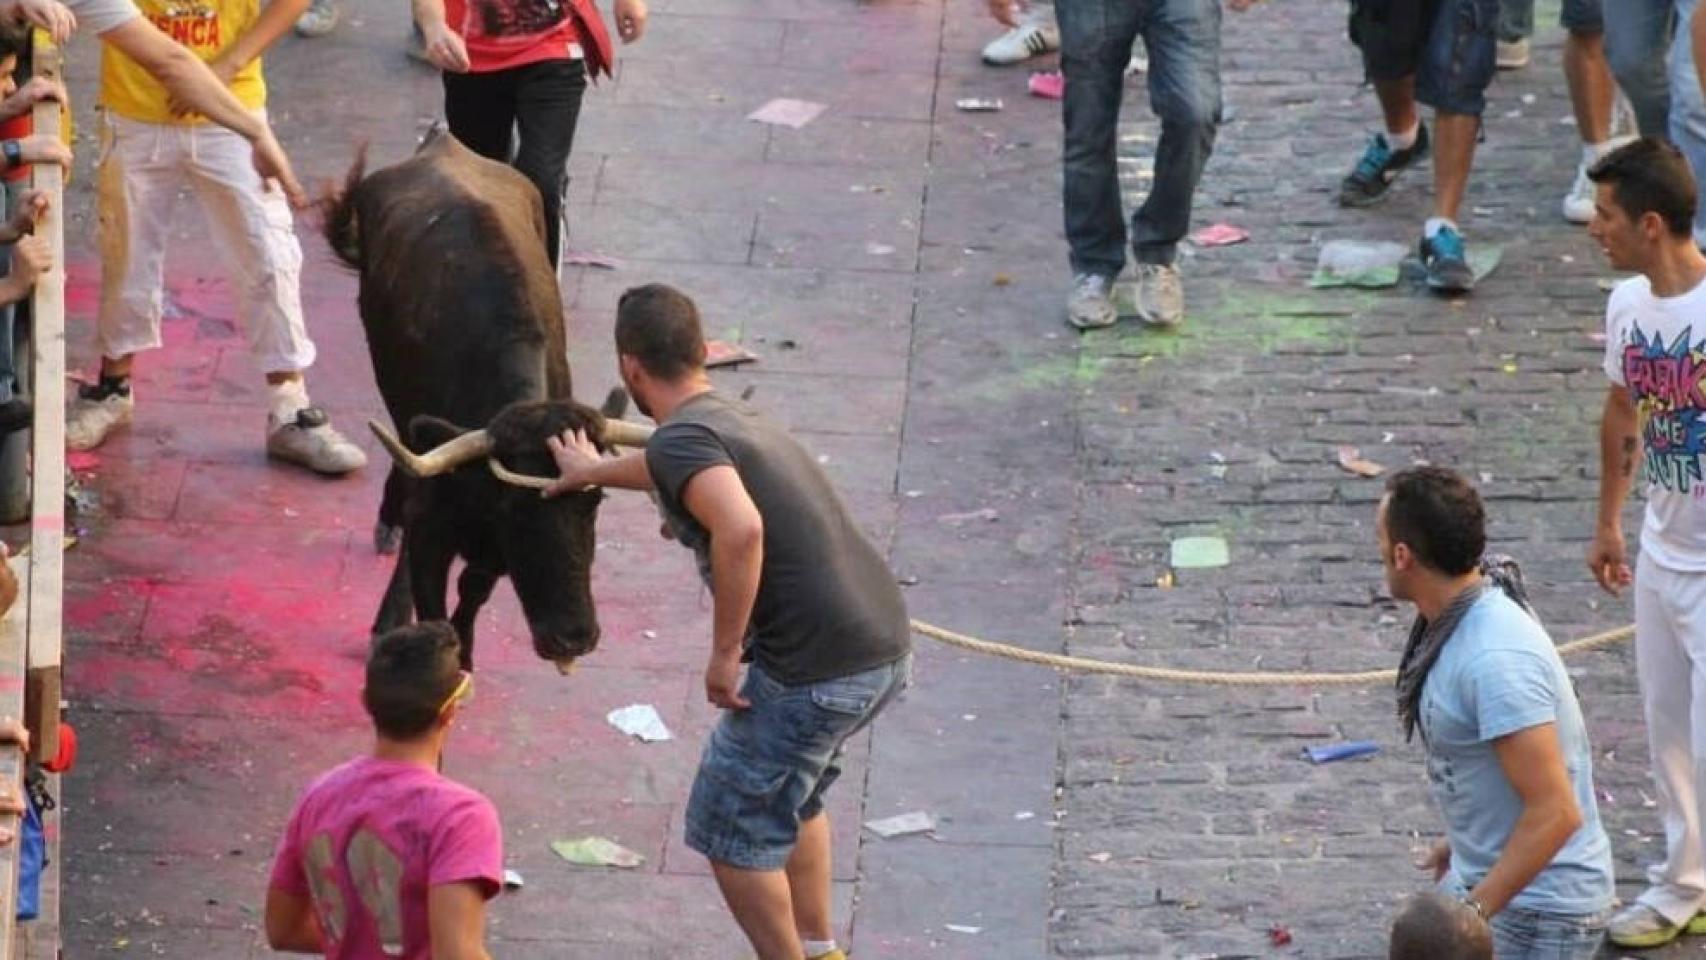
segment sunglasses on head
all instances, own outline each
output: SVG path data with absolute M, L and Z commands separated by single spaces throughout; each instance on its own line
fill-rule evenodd
M 439 712 L 441 716 L 454 707 L 460 708 L 466 705 L 472 698 L 474 692 L 473 683 L 473 675 L 467 671 L 459 671 L 460 679 L 457 685 L 441 705 Z

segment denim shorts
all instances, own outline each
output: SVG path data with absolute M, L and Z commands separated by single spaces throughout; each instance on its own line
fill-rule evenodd
M 1495 51 L 1499 18 L 1499 0 L 1351 0 L 1350 38 L 1361 49 L 1366 77 L 1372 81 L 1397 80 L 1414 75 L 1416 82 L 1417 100 L 1447 113 L 1479 116 L 1485 110 L 1485 92 L 1496 72 Z
M 1493 935 L 1495 960 L 1595 960 L 1605 939 L 1610 909 L 1591 914 L 1560 914 L 1508 906 L 1492 917 L 1489 923 Z M 1460 900 L 1467 895 L 1463 881 L 1448 873 L 1438 886 L 1439 893 Z
M 810 684 L 784 685 L 755 664 L 749 666 L 741 694 L 752 704 L 747 709 L 725 711 L 706 744 L 684 815 L 686 845 L 716 862 L 753 870 L 782 869 L 796 842 L 799 824 L 822 813 L 824 793 L 841 773 L 838 763 L 845 742 L 864 727 L 910 682 L 911 654 L 897 661 L 863 672 Z

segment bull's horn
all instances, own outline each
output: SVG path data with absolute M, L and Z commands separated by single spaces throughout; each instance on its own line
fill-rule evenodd
M 606 419 L 604 423 L 602 438 L 605 444 L 630 447 L 645 447 L 653 432 L 653 428 L 619 419 Z
M 423 454 L 416 454 L 405 446 L 389 428 L 378 422 L 369 420 L 370 428 L 394 459 L 410 474 L 417 477 L 429 477 L 446 473 L 460 466 L 489 455 L 492 441 L 485 430 L 468 431 Z
M 496 456 L 489 456 L 487 462 L 493 474 L 501 481 L 507 484 L 530 489 L 544 490 L 549 488 L 556 482 L 556 478 L 546 478 L 516 473 L 503 466 Z

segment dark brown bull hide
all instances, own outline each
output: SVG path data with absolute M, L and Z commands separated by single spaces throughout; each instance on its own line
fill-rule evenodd
M 545 438 L 575 427 L 600 435 L 604 414 L 572 400 L 558 279 L 545 253 L 542 202 L 531 183 L 510 167 L 480 158 L 439 129 L 407 160 L 364 177 L 364 157 L 358 157 L 343 186 L 325 201 L 326 235 L 336 255 L 360 274 L 359 308 L 380 393 L 406 445 L 420 453 L 473 428 L 487 428 L 496 458 L 512 471 L 554 476 Z M 446 618 L 449 571 L 457 556 L 465 560 L 452 622 L 462 639 L 462 664 L 471 670 L 475 615 L 501 576 L 509 575 L 526 614 L 537 655 L 564 665 L 592 649 L 600 635 L 590 590 L 596 512 L 601 496 L 596 490 L 544 501 L 537 492 L 500 483 L 481 460 L 439 476 L 418 479 L 394 465 L 387 479 L 376 537 L 382 551 L 401 529 L 400 557 L 373 627 L 376 634 L 408 621 Z M 614 417 L 625 400 L 618 392 L 607 405 Z

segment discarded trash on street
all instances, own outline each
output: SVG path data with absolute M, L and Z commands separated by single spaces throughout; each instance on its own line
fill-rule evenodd
M 1351 240 L 1335 240 L 1324 245 L 1319 254 L 1316 270 L 1310 281 L 1310 285 L 1317 288 L 1340 287 L 1355 287 L 1375 289 L 1394 286 L 1399 279 L 1401 263 L 1408 252 L 1408 247 L 1394 242 L 1366 242 Z
M 813 121 L 828 108 L 825 104 L 789 98 L 778 98 L 768 102 L 747 116 L 747 120 L 799 129 Z
M 1370 741 L 1347 741 L 1316 747 L 1305 747 L 1301 755 L 1313 763 L 1320 764 L 1373 755 L 1379 752 L 1380 748 L 1377 743 Z
M 1348 472 L 1364 477 L 1371 478 L 1380 476 L 1385 468 L 1379 464 L 1362 458 L 1358 449 L 1350 446 L 1340 446 L 1337 451 L 1337 462 L 1340 467 Z
M 1000 112 L 1004 107 L 1003 101 L 998 98 L 963 98 L 956 101 L 956 108 L 964 112 Z
M 1028 79 L 1028 90 L 1034 96 L 1046 99 L 1059 100 L 1064 97 L 1065 82 L 1063 74 L 1057 71 L 1034 73 Z
M 619 259 L 590 251 L 566 251 L 563 256 L 563 261 L 565 265 L 594 267 L 601 269 L 614 270 L 621 269 L 623 263 Z
M 586 866 L 605 866 L 629 869 L 640 866 L 646 861 L 643 856 L 604 837 L 591 836 L 570 840 L 552 841 L 551 848 L 558 856 L 571 863 Z
M 653 706 L 648 704 L 635 704 L 612 710 L 607 716 L 607 721 L 623 733 L 635 737 L 647 743 L 667 741 L 673 739 L 672 735 Z
M 895 816 L 865 822 L 864 827 L 884 839 L 933 832 L 936 827 L 936 820 L 931 814 L 924 812 L 910 812 Z
M 736 365 L 757 361 L 760 357 L 741 346 L 718 340 L 706 340 L 707 354 L 704 366 L 711 368 Z
M 503 888 L 510 890 L 521 890 L 525 885 L 524 879 L 520 873 L 512 869 L 505 869 L 503 876 Z
M 1217 223 L 1198 230 L 1189 236 L 1191 244 L 1200 247 L 1212 247 L 1233 245 L 1245 242 L 1251 237 L 1248 230 L 1231 224 Z
M 1230 561 L 1228 544 L 1223 538 L 1216 536 L 1186 537 L 1175 540 L 1171 543 L 1170 566 L 1174 569 L 1199 569 L 1229 566 Z

